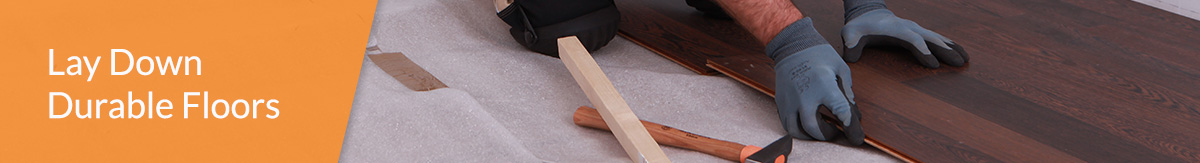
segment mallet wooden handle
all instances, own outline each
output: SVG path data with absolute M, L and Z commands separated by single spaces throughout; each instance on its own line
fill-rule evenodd
M 642 123 L 656 142 L 665 145 L 687 149 L 713 155 L 723 159 L 740 162 L 744 159 L 743 153 L 748 152 L 747 156 L 757 151 L 761 148 L 720 140 L 698 135 L 666 126 L 642 120 Z M 574 123 L 580 126 L 605 130 L 610 130 L 601 117 L 598 111 L 592 108 L 585 106 L 580 106 L 573 115 Z

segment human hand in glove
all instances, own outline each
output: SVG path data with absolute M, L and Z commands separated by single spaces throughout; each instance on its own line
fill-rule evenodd
M 789 135 L 799 139 L 831 140 L 839 134 L 838 130 L 831 124 L 823 120 L 818 112 L 819 106 L 824 106 L 840 120 L 846 136 L 851 144 L 856 145 L 862 144 L 864 136 L 859 121 L 861 116 L 853 100 L 852 84 L 850 70 L 846 64 L 838 55 L 835 49 L 825 41 L 813 27 L 811 19 L 807 18 L 795 22 L 784 29 L 769 42 L 766 49 L 769 57 L 775 61 L 776 87 L 775 99 L 780 118 Z
M 844 0 L 847 21 L 841 32 L 845 45 L 843 60 L 855 63 L 860 57 L 864 47 L 882 45 L 900 46 L 909 49 L 916 58 L 923 66 L 933 68 L 939 67 L 939 61 L 952 66 L 963 66 L 969 59 L 963 48 L 944 36 L 924 28 L 912 21 L 895 16 L 885 5 L 882 0 Z

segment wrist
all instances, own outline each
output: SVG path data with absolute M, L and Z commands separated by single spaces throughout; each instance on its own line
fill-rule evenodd
M 883 0 L 843 0 L 845 12 L 844 13 L 845 19 L 844 19 L 847 23 L 854 18 L 871 11 L 880 10 L 887 10 L 886 5 Z
M 763 44 L 770 42 L 772 38 L 789 24 L 805 17 L 789 0 L 759 0 L 755 1 L 737 0 L 716 0 L 716 2 L 726 10 L 728 14 Z
M 781 30 L 767 44 L 765 51 L 770 59 L 771 58 L 777 62 L 781 61 L 783 59 L 807 49 L 821 45 L 828 45 L 828 43 L 816 30 L 811 19 L 812 18 L 803 18 L 792 23 Z

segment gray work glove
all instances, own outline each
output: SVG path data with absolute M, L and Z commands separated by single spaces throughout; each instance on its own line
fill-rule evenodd
M 818 111 L 819 106 L 824 106 L 839 119 L 849 141 L 853 145 L 862 144 L 864 136 L 859 121 L 861 116 L 854 103 L 850 70 L 846 64 L 838 55 L 835 49 L 824 40 L 814 29 L 810 18 L 804 18 L 790 25 L 783 30 L 768 43 L 766 51 L 771 58 L 775 61 L 776 87 L 775 99 L 780 118 L 785 129 L 792 136 L 799 139 L 831 140 L 839 134 L 837 128 L 822 119 Z
M 882 0 L 844 0 L 846 11 L 846 24 L 842 30 L 842 36 L 845 43 L 845 53 L 843 57 L 846 61 L 855 62 L 859 59 L 864 47 L 880 45 L 900 46 L 909 49 L 919 62 L 926 67 L 935 68 L 939 67 L 939 61 L 952 66 L 963 66 L 969 59 L 963 48 L 944 36 L 924 28 L 912 21 L 900 18 L 887 9 Z

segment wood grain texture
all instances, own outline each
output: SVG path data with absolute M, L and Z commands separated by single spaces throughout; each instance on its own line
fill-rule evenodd
M 763 46 L 754 39 L 741 37 L 731 38 L 718 38 L 712 36 L 735 35 L 751 35 L 732 20 L 711 19 L 705 18 L 681 1 L 652 1 L 630 0 L 614 0 L 621 12 L 620 34 L 633 41 L 661 54 L 666 58 L 700 74 L 711 75 L 717 72 L 705 66 L 708 59 L 728 56 L 751 55 L 763 55 Z M 740 49 L 749 46 L 758 46 L 757 50 L 744 50 L 732 51 L 727 49 Z
M 367 55 L 374 63 L 391 76 L 409 89 L 417 91 L 426 91 L 448 87 L 438 79 L 402 54 L 402 53 L 397 52 L 395 53 L 387 53 L 372 55 Z
M 1052 1 L 1018 0 L 977 1 L 959 0 L 887 0 L 888 5 L 897 15 L 914 21 L 955 41 L 966 48 L 972 59 L 965 67 L 922 68 L 905 50 L 894 47 L 867 48 L 858 63 L 849 63 L 854 79 L 855 100 L 862 110 L 864 129 L 873 145 L 888 151 L 898 151 L 897 156 L 932 162 L 1200 162 L 1200 126 L 1200 58 L 1200 22 L 1126 0 L 1058 0 Z M 735 32 L 711 32 L 737 24 L 720 23 L 728 20 L 710 19 L 708 26 L 695 25 L 705 18 L 682 2 L 646 2 L 617 0 L 624 15 L 653 15 L 623 21 L 622 30 L 627 37 L 664 55 L 684 61 L 704 60 L 704 65 L 768 94 L 774 91 L 773 62 L 763 55 L 761 45 L 730 43 L 730 40 L 749 40 L 752 36 Z M 816 28 L 837 50 L 842 48 L 839 32 L 842 22 L 841 4 L 836 1 L 793 1 L 805 15 L 814 19 Z M 636 35 L 641 32 L 653 33 L 658 31 L 673 31 L 666 33 Z M 626 10 L 624 6 L 653 6 Z M 698 51 L 677 47 L 706 47 Z M 624 28 L 628 26 L 655 29 Z
M 632 111 L 604 73 L 579 40 L 574 36 L 558 38 L 558 50 L 562 61 L 593 105 L 597 107 L 603 120 L 611 130 L 632 161 L 636 162 L 669 163 L 670 161 L 637 117 Z
M 695 134 L 664 125 L 642 120 L 641 122 L 646 128 L 655 141 L 663 145 L 671 146 L 695 151 L 712 155 L 726 160 L 742 162 L 741 153 L 746 146 L 738 143 L 715 139 Z M 576 125 L 610 131 L 600 114 L 597 110 L 586 106 L 580 106 L 573 115 L 573 121 Z

